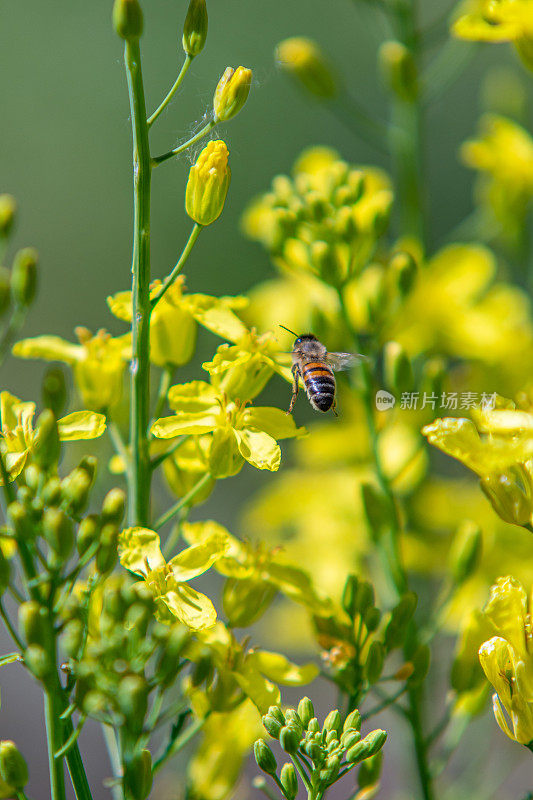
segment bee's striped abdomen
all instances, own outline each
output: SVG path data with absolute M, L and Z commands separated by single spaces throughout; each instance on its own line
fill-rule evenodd
M 329 410 L 334 402 L 336 385 L 333 370 L 323 362 L 314 361 L 306 363 L 302 370 L 302 377 L 310 403 L 316 409 L 325 412 Z

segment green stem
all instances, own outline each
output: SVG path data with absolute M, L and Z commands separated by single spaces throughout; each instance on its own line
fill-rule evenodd
M 154 775 L 170 757 L 176 754 L 201 730 L 207 719 L 207 717 L 202 719 L 198 719 L 194 722 L 190 724 L 183 734 L 176 739 L 168 746 L 163 754 L 155 762 L 152 771 Z
M 75 744 L 80 734 L 86 719 L 86 715 L 82 714 L 77 724 L 75 729 L 73 729 L 66 741 L 54 755 L 54 759 L 60 759 L 67 755 L 72 748 Z
M 361 718 L 363 722 L 364 721 L 377 714 L 396 702 L 407 690 L 407 686 L 404 686 L 393 695 L 385 699 L 379 704 L 373 708 L 363 714 Z
M 44 694 L 45 720 L 47 740 L 51 793 L 51 800 L 66 800 L 62 759 L 56 759 L 54 755 L 62 746 L 61 724 L 59 718 L 61 712 L 58 707 L 56 690 L 51 687 L 46 687 Z
M 379 152 L 383 153 L 387 152 L 386 144 L 387 140 L 387 127 L 380 121 L 374 118 L 347 93 L 343 93 L 338 100 L 334 100 L 327 104 L 328 110 L 344 125 L 363 141 Z
M 188 435 L 184 435 L 177 438 L 169 449 L 157 457 L 152 460 L 151 465 L 153 471 L 158 467 L 169 457 L 189 438 Z
M 173 365 L 166 365 L 161 374 L 160 382 L 157 399 L 153 415 L 152 421 L 157 420 L 161 415 L 172 379 L 174 369 Z M 153 470 L 153 462 L 152 460 L 151 465 Z
M 389 142 L 394 169 L 396 174 L 397 202 L 401 236 L 415 236 L 424 246 L 426 237 L 425 224 L 425 200 L 423 192 L 422 113 L 422 106 L 419 88 L 415 90 L 414 97 L 404 97 L 395 92 L 392 96 L 392 125 L 390 129 Z M 416 24 L 417 0 L 395 0 L 391 4 L 391 16 L 398 40 L 410 51 L 415 67 L 415 83 L 417 79 L 419 56 L 419 45 Z
M 193 228 L 185 247 L 177 263 L 170 274 L 165 279 L 160 289 L 151 301 L 151 309 L 152 311 L 165 294 L 166 292 L 174 282 L 184 266 L 197 239 L 204 226 L 196 223 Z
M 150 382 L 149 352 L 150 300 L 149 292 L 150 276 L 150 202 L 151 164 L 139 42 L 133 40 L 126 42 L 124 56 L 130 104 L 133 140 L 134 204 L 134 224 L 132 270 L 132 344 L 130 422 L 131 472 L 128 476 L 129 520 L 131 525 L 149 525 L 151 475 L 147 433 L 149 424 Z
M 193 60 L 193 56 L 187 54 L 181 69 L 172 87 L 159 106 L 148 119 L 147 122 L 148 128 L 152 125 L 169 103 L 180 86 Z
M 178 155 L 205 136 L 214 128 L 218 121 L 214 119 L 208 122 L 198 133 L 181 145 L 159 156 L 153 158 L 151 162 L 154 167 L 173 157 Z
M 17 646 L 22 650 L 24 650 L 24 646 L 21 640 L 18 636 L 7 614 L 0 599 L 0 616 L 3 620 L 6 627 Z
M 81 756 L 77 742 L 76 741 L 68 752 L 66 757 L 68 769 L 75 795 L 76 800 L 92 800 L 92 796 Z M 72 724 L 69 719 L 65 726 L 65 731 L 69 734 Z
M 206 485 L 211 478 L 211 474 L 207 473 L 192 487 L 192 489 L 185 495 L 164 514 L 157 520 L 154 526 L 154 530 L 158 530 L 175 516 L 179 513 L 179 512 L 190 500 L 194 498 L 199 491 Z
M 123 794 L 121 786 L 122 771 L 120 753 L 115 732 L 111 726 L 101 723 L 102 730 L 111 765 L 113 778 L 117 781 L 111 788 L 111 794 L 115 800 L 123 800 Z

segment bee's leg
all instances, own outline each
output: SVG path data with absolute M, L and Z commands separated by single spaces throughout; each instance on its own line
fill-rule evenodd
M 286 414 L 291 414 L 293 410 L 299 390 L 299 379 L 300 373 L 299 368 L 297 364 L 292 367 L 293 379 L 293 386 L 292 395 L 289 408 Z
M 337 403 L 335 398 L 332 405 L 332 410 L 335 416 L 337 417 L 339 416 L 337 410 L 336 411 Z

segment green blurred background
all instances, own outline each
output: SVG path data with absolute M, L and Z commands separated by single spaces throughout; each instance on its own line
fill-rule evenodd
M 35 245 L 41 256 L 39 296 L 23 333 L 27 336 L 48 333 L 72 338 L 75 325 L 121 333 L 125 328 L 109 314 L 104 297 L 130 286 L 132 206 L 130 121 L 121 44 L 110 27 L 111 0 L 57 2 L 1 2 L 0 57 L 2 111 L 1 190 L 14 194 L 20 208 L 14 246 Z M 150 134 L 155 155 L 188 138 L 202 123 L 218 79 L 226 66 L 251 66 L 255 75 L 248 103 L 237 119 L 214 132 L 228 143 L 233 178 L 223 217 L 200 238 L 186 269 L 189 289 L 214 294 L 240 293 L 273 273 L 265 252 L 239 234 L 239 218 L 251 197 L 266 189 L 275 173 L 288 171 L 301 149 L 314 144 L 333 145 L 349 162 L 389 167 L 386 159 L 318 105 L 306 99 L 277 72 L 272 56 L 277 41 L 293 34 L 317 38 L 342 75 L 353 97 L 383 118 L 387 108 L 376 69 L 376 50 L 383 33 L 367 3 L 347 0 L 272 0 L 268 3 L 245 0 L 209 0 L 209 36 L 204 52 L 195 60 L 180 92 Z M 429 107 L 426 117 L 427 194 L 430 210 L 430 241 L 435 248 L 472 207 L 472 174 L 457 161 L 458 145 L 476 130 L 484 77 L 493 66 L 514 68 L 515 58 L 504 46 L 482 49 L 462 78 Z M 3 706 L 0 715 L 0 737 L 15 738 L 33 766 L 29 794 L 38 800 L 47 796 L 46 766 L 39 691 L 14 666 L 2 669 L 1 681 Z M 148 110 L 153 110 L 170 87 L 182 61 L 181 28 L 187 7 L 185 0 L 146 0 L 142 48 Z M 184 185 L 194 152 L 158 168 L 153 175 L 153 277 L 163 277 L 176 262 L 192 224 L 184 212 Z M 240 502 L 265 475 L 250 476 L 251 470 L 238 479 L 231 494 L 219 487 L 203 513 L 237 528 Z M 1 387 L 25 399 L 38 399 L 42 364 L 9 359 L 3 368 Z M 89 771 L 95 790 L 109 770 L 101 738 L 91 728 L 84 736 Z M 199 358 L 182 373 L 186 377 L 205 377 L 199 365 L 220 342 L 206 333 L 199 341 Z M 427 0 L 422 11 L 428 23 L 446 11 L 442 0 Z M 511 753 L 492 719 L 485 718 L 483 736 L 489 731 L 506 757 Z M 282 406 L 288 402 L 289 388 L 279 380 L 277 389 L 268 390 Z M 517 791 L 527 788 L 527 777 L 519 773 Z M 494 797 L 512 797 L 494 787 L 486 790 Z M 272 307 L 272 323 L 284 322 Z M 309 413 L 298 405 L 299 423 Z M 180 788 L 170 785 L 169 798 Z

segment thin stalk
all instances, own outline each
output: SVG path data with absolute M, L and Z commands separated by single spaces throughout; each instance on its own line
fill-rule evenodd
M 102 731 L 109 757 L 112 771 L 112 776 L 117 782 L 112 785 L 111 790 L 114 800 L 123 800 L 123 794 L 121 785 L 122 771 L 120 753 L 114 729 L 111 726 L 101 723 Z
M 379 704 L 362 715 L 361 720 L 365 721 L 371 717 L 379 713 L 393 704 L 407 691 L 407 686 L 404 686 L 393 695 L 385 699 Z
M 108 415 L 107 424 L 107 428 L 111 441 L 116 452 L 122 459 L 125 467 L 126 475 L 128 475 L 131 469 L 131 460 L 126 446 L 121 433 L 116 423 Z
M 0 616 L 3 620 L 6 627 L 17 646 L 22 650 L 24 650 L 24 646 L 21 640 L 15 630 L 12 624 L 2 603 L 0 599 Z
M 188 439 L 188 435 L 184 435 L 177 438 L 171 447 L 166 451 L 151 461 L 151 467 L 153 471 L 158 467 L 169 457 Z
M 148 119 L 147 122 L 148 127 L 152 127 L 151 126 L 166 107 L 173 97 L 179 88 L 193 60 L 193 56 L 187 54 L 180 71 L 173 85 L 161 103 Z
M 296 754 L 293 755 L 289 754 L 289 756 L 308 792 L 308 796 L 312 797 L 313 789 L 309 777 L 306 772 L 303 766 L 300 762 Z
M 78 722 L 76 726 L 63 745 L 54 755 L 54 759 L 61 759 L 68 754 L 76 742 L 82 729 L 86 719 L 86 714 L 81 714 Z
M 59 720 L 60 712 L 58 708 L 57 698 L 57 694 L 53 687 L 45 688 L 44 697 L 45 719 L 48 753 L 51 793 L 51 800 L 66 800 L 62 759 L 56 759 L 54 755 L 62 746 L 62 736 L 61 732 L 62 726 Z
M 173 157 L 178 155 L 198 141 L 210 132 L 217 124 L 218 120 L 212 119 L 191 138 L 181 145 L 159 156 L 152 158 L 151 162 L 154 167 Z
M 386 153 L 387 129 L 384 123 L 374 118 L 347 93 L 343 93 L 338 100 L 334 100 L 327 104 L 326 108 L 344 125 L 363 141 L 379 152 Z
M 207 717 L 199 719 L 189 725 L 185 732 L 167 747 L 165 751 L 155 762 L 152 771 L 154 775 L 157 772 L 169 758 L 179 752 L 201 729 L 205 723 Z
M 151 309 L 152 311 L 170 287 L 173 284 L 188 258 L 193 247 L 200 233 L 204 226 L 200 225 L 196 223 L 193 228 L 183 251 L 177 263 L 170 274 L 165 279 L 160 289 L 151 301 Z
M 154 421 L 160 417 L 167 397 L 168 392 L 172 379 L 174 368 L 172 365 L 168 365 L 163 370 L 161 374 L 160 382 L 157 399 L 152 420 Z M 153 469 L 153 460 L 151 463 Z
M 150 280 L 150 208 L 151 164 L 139 42 L 132 40 L 126 42 L 124 55 L 131 114 L 133 142 L 134 202 L 134 231 L 133 235 L 132 282 L 132 344 L 130 422 L 131 472 L 128 476 L 129 520 L 131 525 L 149 525 L 151 473 L 147 434 L 149 421 L 150 385 L 149 342 L 150 308 L 149 284 Z
M 259 775 L 258 777 L 254 778 L 252 782 L 253 787 L 262 792 L 270 800 L 280 800 L 279 796 L 268 786 L 264 777 Z M 283 798 L 286 795 L 283 793 Z
M 154 529 L 156 530 L 160 529 L 165 524 L 178 514 L 181 509 L 192 499 L 193 499 L 196 495 L 207 483 L 211 478 L 211 474 L 207 473 L 191 488 L 191 490 L 185 495 L 155 522 Z
M 76 741 L 68 752 L 66 757 L 67 765 L 76 800 L 92 800 L 92 796 L 81 756 L 78 745 Z M 73 724 L 68 719 L 65 730 L 68 734 Z

